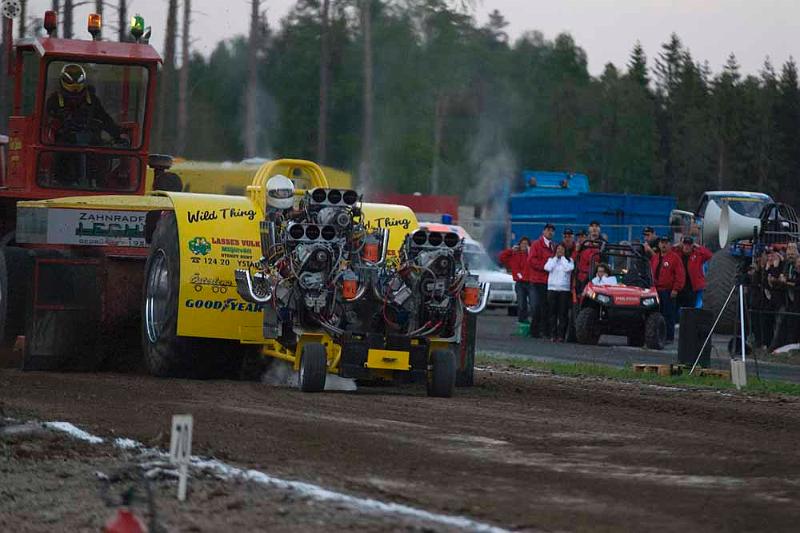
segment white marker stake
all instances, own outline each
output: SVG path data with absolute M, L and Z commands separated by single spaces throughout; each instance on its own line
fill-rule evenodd
M 170 461 L 179 466 L 179 475 L 178 498 L 181 501 L 185 501 L 186 497 L 188 470 L 188 466 L 191 456 L 192 433 L 193 427 L 193 419 L 192 415 L 174 415 L 172 419 L 172 426 L 170 450 Z

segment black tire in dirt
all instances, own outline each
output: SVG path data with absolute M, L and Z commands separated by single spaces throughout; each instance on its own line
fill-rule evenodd
M 174 213 L 167 213 L 161 217 L 153 234 L 150 251 L 145 267 L 142 307 L 142 342 L 145 364 L 151 374 L 160 377 L 172 377 L 205 379 L 237 377 L 245 354 L 254 348 L 230 340 L 184 337 L 177 334 L 179 303 L 180 273 L 179 243 L 177 222 Z
M 629 332 L 627 339 L 627 345 L 633 347 L 641 347 L 645 345 L 645 336 L 644 332 L 641 327 L 636 329 Z
M 585 307 L 579 311 L 576 320 L 575 327 L 576 339 L 579 344 L 596 345 L 599 341 L 601 334 L 598 327 L 599 315 L 598 309 L 594 307 Z
M 736 281 L 737 270 L 740 259 L 733 257 L 725 248 L 714 253 L 709 263 L 706 287 L 703 296 L 703 308 L 711 311 L 716 318 Z M 735 291 L 716 328 L 717 333 L 732 333 L 737 319 L 738 305 L 738 292 Z
M 327 376 L 327 358 L 325 346 L 320 343 L 310 343 L 304 345 L 302 349 L 298 383 L 300 390 L 304 392 L 320 392 L 324 390 Z
M 0 349 L 10 350 L 13 346 L 18 335 L 23 335 L 28 311 L 26 303 L 31 274 L 31 262 L 27 250 L 20 248 L 3 245 L 0 249 Z
M 470 387 L 474 385 L 474 372 L 477 332 L 477 315 L 466 313 L 462 325 L 462 332 L 461 341 L 459 345 L 459 354 L 458 363 L 464 362 L 457 371 L 456 378 L 456 387 Z
M 451 350 L 434 350 L 430 356 L 430 362 L 431 368 L 428 373 L 427 384 L 427 392 L 428 396 L 437 397 L 452 397 L 455 388 L 456 372 L 457 367 L 455 355 Z
M 663 350 L 665 343 L 667 330 L 666 321 L 661 313 L 656 312 L 648 315 L 645 324 L 645 343 L 648 349 Z

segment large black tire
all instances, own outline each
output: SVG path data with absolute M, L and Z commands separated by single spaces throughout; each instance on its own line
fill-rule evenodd
M 477 331 L 477 315 L 466 313 L 462 325 L 461 343 L 459 345 L 459 362 L 463 362 L 456 375 L 456 387 L 470 387 L 474 385 L 474 373 Z
M 706 287 L 703 296 L 703 308 L 711 311 L 716 318 L 736 281 L 738 259 L 731 256 L 725 248 L 714 253 L 709 263 Z M 720 333 L 733 333 L 738 311 L 738 292 L 735 291 L 719 322 L 716 331 Z
M 627 339 L 627 345 L 633 347 L 641 347 L 645 345 L 645 333 L 641 328 L 637 328 L 637 329 L 629 331 Z
M 663 350 L 665 343 L 667 330 L 666 322 L 662 314 L 654 311 L 654 313 L 649 314 L 645 322 L 645 343 L 648 349 Z
M 320 392 L 324 390 L 327 376 L 327 358 L 325 346 L 320 343 L 310 343 L 304 345 L 302 350 L 298 384 L 301 391 L 306 392 Z
M 153 234 L 150 252 L 145 267 L 142 307 L 142 343 L 146 367 L 155 376 L 205 379 L 237 377 L 245 354 L 251 348 L 234 341 L 177 336 L 179 302 L 180 270 L 178 228 L 174 213 L 167 213 L 161 217 Z
M 585 307 L 579 311 L 576 319 L 575 330 L 577 342 L 581 344 L 594 345 L 598 344 L 601 334 L 598 327 L 599 315 L 598 309 L 594 307 Z
M 431 354 L 430 359 L 431 369 L 428 374 L 427 385 L 427 392 L 428 396 L 437 397 L 450 397 L 454 394 L 456 374 L 456 359 L 454 353 L 449 350 L 434 350 Z
M 0 349 L 12 349 L 18 335 L 23 335 L 28 310 L 26 302 L 31 275 L 31 262 L 27 250 L 21 248 L 1 246 L 0 251 Z

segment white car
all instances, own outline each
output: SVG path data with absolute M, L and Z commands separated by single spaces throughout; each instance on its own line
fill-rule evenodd
M 513 277 L 492 260 L 480 243 L 467 239 L 464 250 L 464 260 L 470 272 L 478 275 L 480 282 L 490 282 L 490 293 L 487 308 L 507 308 L 510 314 L 516 314 L 517 300 Z

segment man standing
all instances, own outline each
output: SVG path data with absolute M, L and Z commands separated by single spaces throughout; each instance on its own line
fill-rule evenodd
M 575 253 L 576 245 L 574 238 L 574 231 L 570 228 L 566 228 L 562 234 L 562 243 L 565 248 L 565 257 L 572 260 Z
M 518 244 L 501 252 L 498 257 L 500 263 L 511 272 L 515 283 L 515 290 L 517 298 L 518 330 L 521 334 L 525 325 L 529 324 L 529 302 L 531 290 L 528 278 L 528 258 L 530 245 L 528 237 L 524 236 L 519 239 Z
M 666 322 L 666 342 L 670 343 L 674 342 L 675 322 L 675 301 L 684 285 L 686 276 L 681 259 L 671 248 L 669 237 L 662 237 L 659 241 L 658 252 L 651 257 L 651 266 L 660 303 L 660 310 Z
M 696 308 L 702 308 L 702 295 L 706 283 L 704 269 L 705 263 L 709 261 L 713 254 L 708 248 L 694 244 L 694 239 L 690 236 L 685 236 L 682 240 L 682 245 L 680 251 L 681 258 L 685 273 L 685 282 L 682 291 L 678 294 L 677 303 L 679 308 L 687 307 Z
M 554 255 L 555 247 L 552 238 L 556 227 L 547 222 L 540 238 L 535 241 L 531 246 L 528 259 L 528 273 L 531 284 L 531 325 L 530 332 L 532 337 L 540 337 L 543 331 L 545 331 L 548 323 L 547 312 L 547 293 L 548 273 L 544 268 L 548 259 Z
M 645 252 L 648 257 L 652 257 L 658 245 L 659 240 L 655 233 L 654 229 L 649 226 L 644 228 L 643 233 L 643 242 L 642 242 Z
M 581 293 L 584 287 L 593 274 L 591 266 L 593 259 L 600 255 L 600 248 L 595 244 L 591 244 L 592 240 L 596 242 L 602 240 L 601 228 L 600 223 L 596 221 L 592 221 L 589 226 L 588 236 L 584 241 L 580 241 L 576 248 L 577 257 L 576 262 L 576 292 Z

